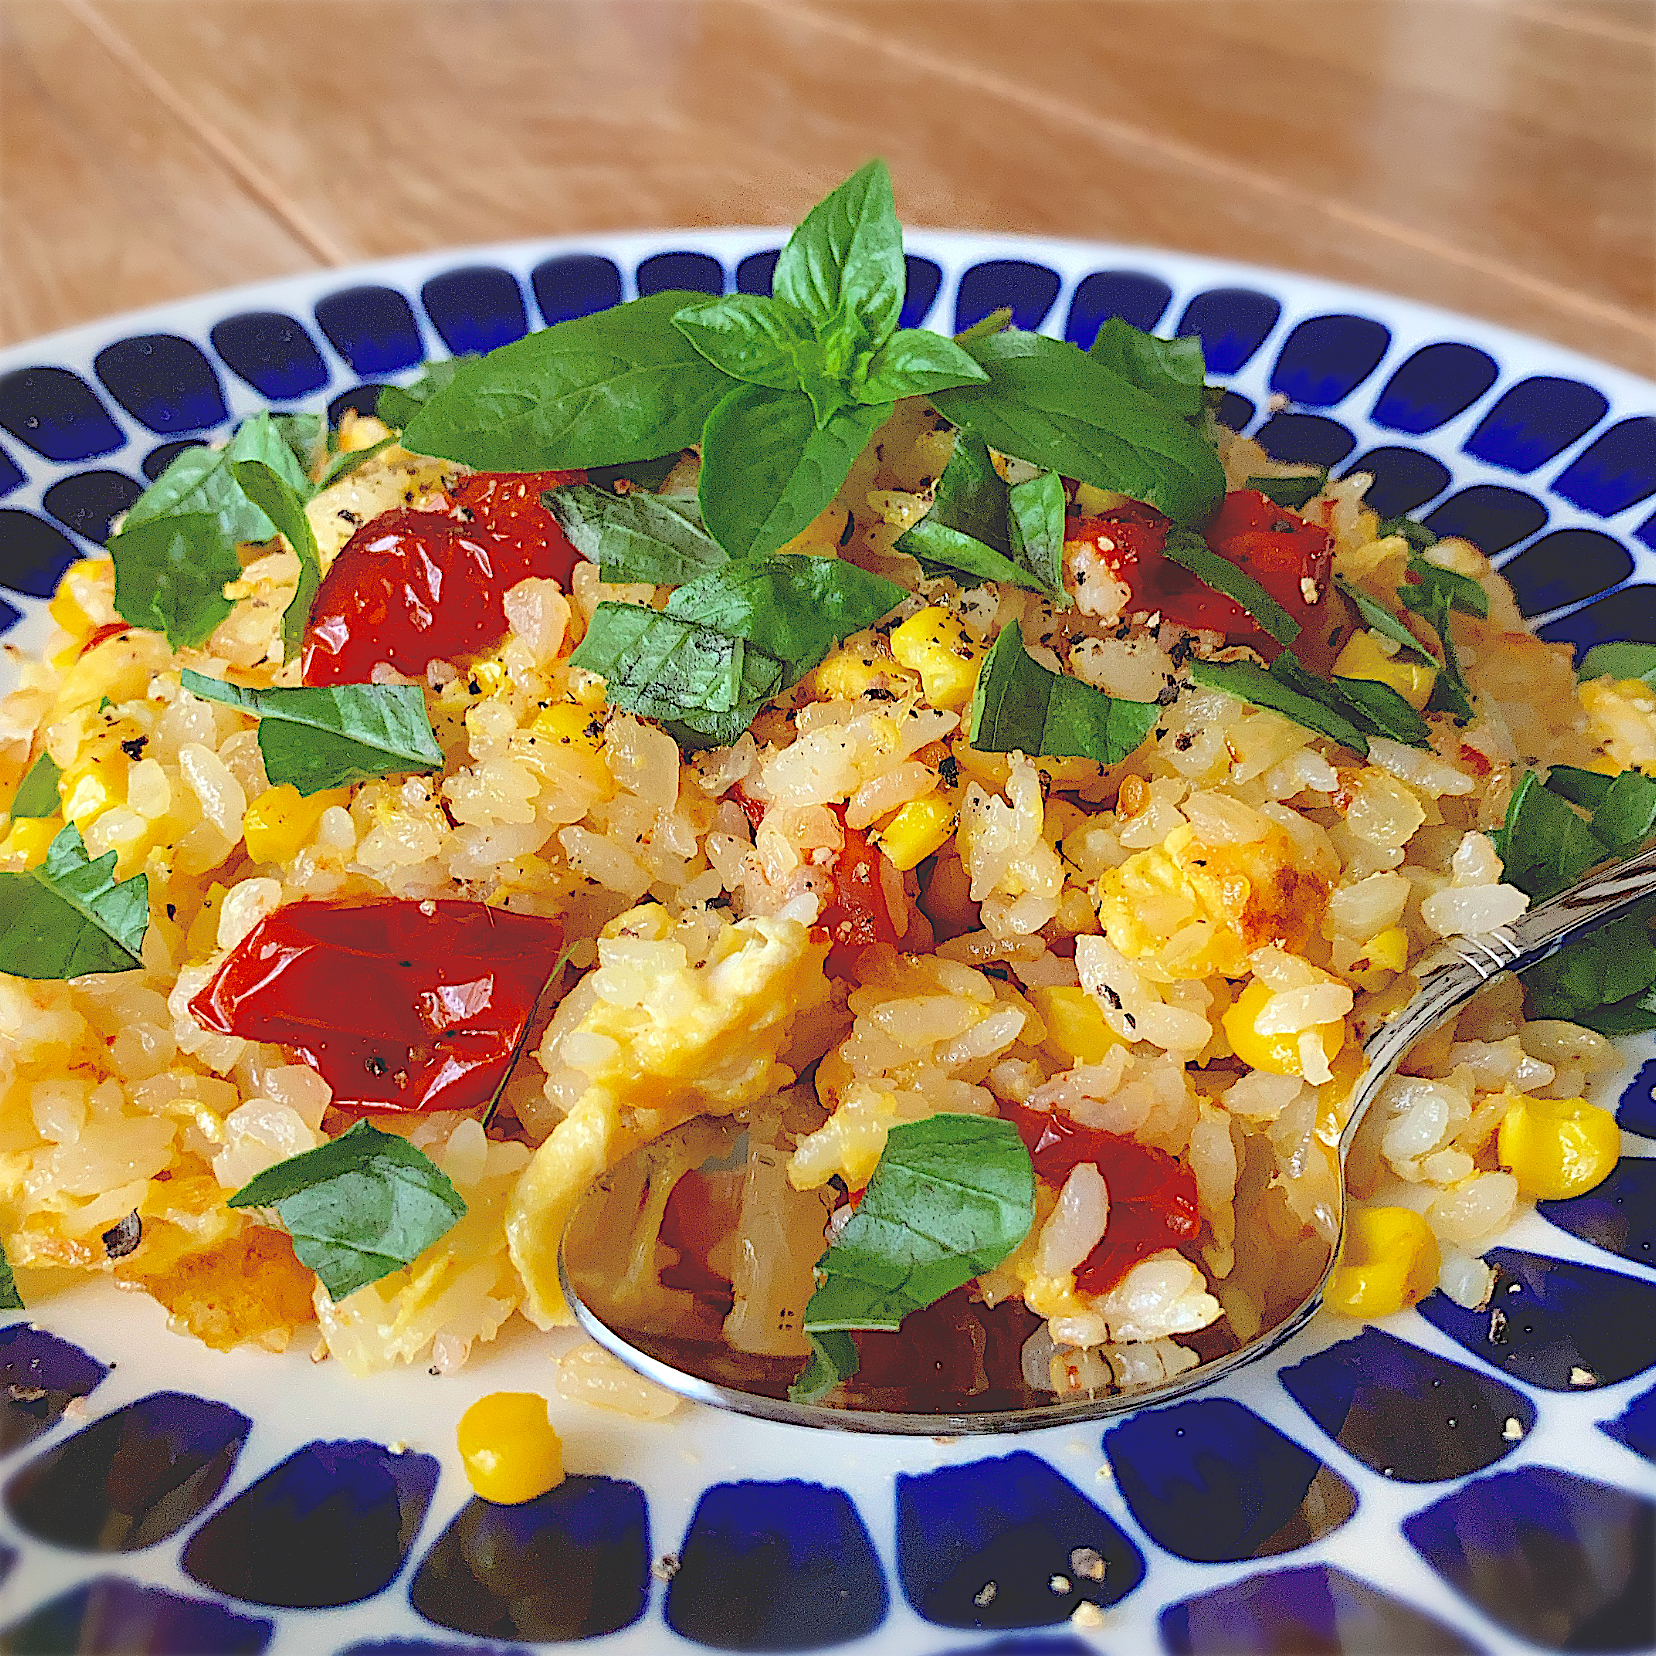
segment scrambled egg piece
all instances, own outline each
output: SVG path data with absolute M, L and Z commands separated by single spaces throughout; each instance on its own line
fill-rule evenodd
M 545 1326 L 572 1320 L 557 1278 L 557 1254 L 573 1203 L 596 1176 L 637 1148 L 698 1115 L 726 1115 L 794 1082 L 795 1073 L 780 1061 L 798 1015 L 818 1009 L 830 996 L 823 965 L 828 947 L 797 920 L 756 917 L 732 923 L 715 913 L 693 913 L 676 922 L 661 905 L 645 903 L 609 923 L 599 941 L 599 964 L 559 1007 L 537 1056 L 548 1072 L 547 1096 L 568 1112 L 541 1145 L 513 1191 L 507 1218 L 509 1250 L 527 1290 L 527 1313 Z
M 1161 846 L 1141 851 L 1099 879 L 1096 897 L 1101 928 L 1113 946 L 1130 961 L 1151 957 L 1175 978 L 1242 977 L 1252 951 L 1273 942 L 1294 951 L 1303 948 L 1328 898 L 1328 883 L 1303 867 L 1286 832 L 1275 826 L 1261 839 L 1212 847 L 1199 841 L 1188 822 L 1170 832 Z
M 394 442 L 368 463 L 348 473 L 307 502 L 306 513 L 317 541 L 320 560 L 325 571 L 358 528 L 384 512 L 403 507 L 421 508 L 455 475 L 456 467 L 450 462 L 413 455 Z M 341 444 L 355 450 L 391 433 L 377 421 L 358 418 L 348 428 L 342 424 L 340 436 L 365 439 Z

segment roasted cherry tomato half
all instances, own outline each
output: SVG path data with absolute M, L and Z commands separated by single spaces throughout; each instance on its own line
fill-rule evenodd
M 1093 1296 L 1107 1293 L 1141 1260 L 1195 1238 L 1200 1227 L 1195 1176 L 1171 1155 L 1116 1134 L 1082 1125 L 1063 1114 L 1003 1102 L 1001 1113 L 1015 1124 L 1030 1154 L 1036 1174 L 1053 1186 L 1061 1187 L 1073 1167 L 1089 1161 L 1103 1174 L 1110 1198 L 1105 1235 L 1074 1273 L 1078 1289 Z
M 818 922 L 826 930 L 832 946 L 826 963 L 830 974 L 843 975 L 858 951 L 880 942 L 895 947 L 901 937 L 888 907 L 881 874 L 883 855 L 863 832 L 845 826 L 844 843 L 833 872 L 833 892 Z
M 1224 634 L 1231 642 L 1249 644 L 1271 659 L 1280 648 L 1238 602 L 1206 585 L 1163 555 L 1171 521 L 1152 507 L 1132 502 L 1098 515 L 1072 520 L 1066 531 L 1066 544 L 1088 543 L 1131 592 L 1125 614 L 1156 613 L 1186 628 Z M 1274 504 L 1257 491 L 1242 490 L 1229 494 L 1203 536 L 1211 549 L 1247 573 L 1312 636 L 1320 636 L 1331 585 L 1332 538 L 1326 529 Z
M 335 1106 L 362 1111 L 469 1110 L 486 1106 L 498 1089 L 562 949 L 562 923 L 459 900 L 388 900 L 358 906 L 301 900 L 267 915 L 234 949 L 189 1006 L 200 1025 L 213 1031 L 290 1046 L 332 1086 Z
M 383 661 L 407 675 L 421 677 L 432 660 L 462 660 L 487 650 L 507 632 L 503 595 L 526 577 L 550 578 L 567 588 L 578 555 L 539 496 L 546 490 L 582 478 L 582 473 L 546 472 L 515 474 L 478 473 L 465 477 L 448 492 L 449 510 L 391 510 L 371 520 L 350 537 L 321 583 L 301 648 L 302 681 L 309 686 L 369 682 L 373 668 Z

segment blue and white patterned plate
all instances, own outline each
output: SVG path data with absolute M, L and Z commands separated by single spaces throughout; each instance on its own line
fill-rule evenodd
M 1633 1048 L 1617 1083 L 1627 1151 L 1612 1181 L 1574 1202 L 1542 1204 L 1492 1254 L 1500 1279 L 1492 1309 L 1473 1315 L 1436 1296 L 1375 1328 L 1324 1317 L 1273 1358 L 1180 1405 L 1007 1441 L 838 1438 L 686 1407 L 666 1423 L 635 1425 L 555 1396 L 552 1360 L 570 1336 L 507 1338 L 450 1378 L 415 1368 L 364 1383 L 295 1352 L 215 1354 L 167 1332 L 159 1305 L 95 1284 L 52 1297 L 0 1336 L 0 1651 L 460 1652 L 597 1638 L 603 1651 L 830 1649 L 935 1656 L 958 1652 L 1636 1651 L 1656 1647 L 1656 1197 L 1656 1060 Z M 1656 386 L 1555 347 L 1425 307 L 1308 278 L 1146 249 L 943 233 L 914 234 L 905 321 L 952 331 L 1007 303 L 1020 323 L 1087 342 L 1105 317 L 1203 337 L 1211 373 L 1230 388 L 1225 415 L 1279 455 L 1374 473 L 1373 504 L 1472 538 L 1495 556 L 1544 636 L 1583 648 L 1610 637 L 1656 641 Z M 0 353 L 0 620 L 10 643 L 30 644 L 60 569 L 90 548 L 182 443 L 219 435 L 252 410 L 358 406 L 431 355 L 490 349 L 538 326 L 662 288 L 768 290 L 776 231 L 639 233 L 425 256 L 249 287 L 88 326 Z M 454 1423 L 473 1398 L 500 1388 L 548 1392 L 574 1477 L 535 1504 L 498 1509 L 471 1500 L 453 1448 Z

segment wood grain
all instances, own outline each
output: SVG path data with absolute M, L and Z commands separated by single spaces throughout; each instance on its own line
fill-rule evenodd
M 889 158 L 908 222 L 1055 233 L 1174 246 L 1338 277 L 1479 314 L 1650 373 L 1656 366 L 1656 5 L 1640 0 L 6 0 L 0 142 L 0 336 L 10 338 L 165 296 L 325 263 L 497 239 L 681 223 L 789 222 L 870 152 Z

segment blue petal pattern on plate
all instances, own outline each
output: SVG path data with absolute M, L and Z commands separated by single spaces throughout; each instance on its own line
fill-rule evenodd
M 1311 1565 L 1250 1576 L 1173 1605 L 1161 1613 L 1160 1626 L 1164 1647 L 1175 1656 L 1297 1656 L 1306 1652 L 1375 1656 L 1481 1656 L 1480 1647 L 1433 1618 L 1334 1566 Z
M 1481 1470 L 1508 1454 L 1536 1420 L 1536 1408 L 1520 1391 L 1489 1375 L 1480 1374 L 1372 1327 L 1281 1370 L 1278 1377 L 1297 1402 L 1339 1446 L 1384 1477 L 1410 1483 L 1442 1480 Z
M 1484 1255 L 1497 1274 L 1488 1309 L 1467 1310 L 1436 1291 L 1420 1304 L 1419 1312 L 1475 1356 L 1525 1382 L 1553 1391 L 1578 1391 L 1627 1379 L 1656 1365 L 1656 1284 L 1619 1273 L 1501 1246 Z
M 1303 1547 L 1342 1526 L 1357 1508 L 1357 1494 L 1343 1477 L 1242 1405 L 1229 1398 L 1211 1398 L 1141 1412 L 1106 1433 L 1105 1443 L 1118 1483 L 1135 1519 L 1161 1547 L 1195 1563 L 1229 1562 L 1276 1555 Z
M 206 1587 L 261 1606 L 328 1607 L 357 1602 L 381 1591 L 397 1575 L 422 1524 L 438 1477 L 438 1462 L 431 1456 L 410 1452 L 398 1454 L 367 1441 L 316 1441 L 297 1451 L 220 1510 L 192 1536 L 181 1558 L 185 1572 Z
M 164 1540 L 201 1515 L 222 1490 L 253 1424 L 244 1414 L 224 1404 L 182 1393 L 164 1392 L 146 1397 L 102 1418 L 40 1454 L 14 1474 L 4 1488 L 4 1503 L 9 1516 L 25 1533 L 61 1546 L 97 1551 L 136 1551 Z
M 18 1322 L 0 1329 L 0 1455 L 21 1448 L 58 1423 L 70 1401 L 87 1397 L 109 1373 L 108 1367 L 77 1346 L 29 1323 Z
M 1656 1505 L 1624 1491 L 1552 1467 L 1534 1466 L 1473 1481 L 1402 1523 L 1405 1537 L 1436 1571 L 1500 1625 L 1544 1648 L 1596 1652 L 1646 1652 L 1656 1643 Z
M 899 1475 L 896 1488 L 898 1568 L 904 1596 L 924 1619 L 944 1626 L 992 1628 L 1052 1626 L 1067 1620 L 1081 1601 L 1108 1607 L 1129 1595 L 1144 1576 L 1144 1559 L 1132 1541 L 1093 1503 L 1037 1455 L 1021 1452 L 914 1476 Z
M 1043 1458 L 1025 1451 L 938 1470 L 869 1442 L 847 1461 L 847 1494 L 825 1490 L 847 1590 L 864 1622 L 891 1590 L 881 1563 L 896 1485 L 898 1579 L 922 1616 L 951 1627 L 1054 1627 L 968 1648 L 1060 1656 L 1095 1647 L 1056 1627 L 1083 1597 L 1111 1604 L 1111 1652 L 1149 1648 L 1159 1621 L 1169 1649 L 1463 1649 L 1500 1640 L 1501 1605 L 1462 1605 L 1453 1630 L 1404 1604 L 1425 1565 L 1398 1566 L 1398 1498 L 1409 1498 L 1425 1535 L 1442 1505 L 1398 1482 L 1477 1471 L 1508 1448 L 1507 1424 L 1567 1420 L 1573 1472 L 1651 1492 L 1636 1475 L 1656 1453 L 1656 1388 L 1606 1401 L 1514 1392 L 1494 1369 L 1532 1386 L 1582 1394 L 1656 1365 L 1650 1278 L 1503 1250 L 1495 1320 L 1429 1299 L 1422 1312 L 1479 1359 L 1471 1370 L 1369 1329 L 1322 1352 L 1317 1328 L 1289 1350 L 1284 1382 L 1351 1458 L 1341 1463 L 1359 1491 L 1391 1487 L 1347 1516 L 1331 1544 L 1365 1581 L 1324 1562 L 1202 1585 L 1141 1535 L 1135 1540 Z M 1108 315 L 1204 338 L 1228 425 L 1253 431 L 1276 453 L 1372 474 L 1368 503 L 1384 514 L 1415 510 L 1503 555 L 1523 608 L 1579 650 L 1608 637 L 1656 638 L 1656 392 L 1623 374 L 1472 323 L 1302 279 L 1155 252 L 915 234 L 902 323 L 939 325 L 1002 302 L 1085 345 Z M 373 409 L 382 383 L 407 380 L 430 350 L 474 349 L 665 286 L 767 292 L 779 238 L 764 231 L 583 238 L 297 278 L 223 300 L 164 307 L 126 331 L 103 324 L 0 354 L 0 587 L 0 627 L 33 639 L 57 573 L 191 440 L 217 440 L 258 402 Z M 439 1656 L 486 1647 L 456 1640 L 577 1637 L 637 1618 L 628 1648 L 652 1649 L 674 1638 L 659 1621 L 668 1600 L 690 1638 L 718 1638 L 717 1625 L 782 1641 L 849 1636 L 819 1604 L 787 1619 L 784 1595 L 738 1565 L 740 1509 L 716 1532 L 697 1516 L 675 1589 L 650 1601 L 645 1493 L 620 1481 L 578 1478 L 523 1510 L 451 1505 L 405 1596 L 384 1592 L 364 1625 L 305 1612 L 300 1644 Z M 280 1406 L 263 1415 L 242 1491 L 203 1523 L 184 1555 L 203 1582 L 273 1604 L 344 1603 L 382 1592 L 403 1568 L 433 1491 L 435 1462 L 364 1443 L 302 1449 L 304 1421 Z M 25 1534 L 0 1647 L 260 1649 L 272 1623 L 105 1576 L 39 1606 Z M 0 1331 L 0 1451 L 29 1442 L 99 1384 L 104 1365 L 50 1334 L 20 1322 Z M 1649 1509 L 1624 1492 L 1561 1499 L 1530 1466 L 1503 1521 L 1523 1528 L 1523 1503 L 1562 1514 L 1544 1575 L 1575 1583 L 1581 1552 L 1639 1531 Z M 1249 1498 L 1278 1501 L 1283 1438 L 1244 1408 L 1250 1400 L 1294 1433 L 1277 1379 L 1263 1366 L 1237 1379 L 1229 1406 L 1254 1422 L 1215 1464 Z M 1649 1258 L 1644 1163 L 1597 1192 L 1543 1212 L 1583 1246 Z M 937 1656 L 939 1638 L 898 1607 L 869 1644 Z M 1656 1137 L 1655 1059 L 1620 1104 L 1624 1125 Z M 1588 1580 L 1577 1642 L 1619 1637 L 1614 1605 Z M 380 1431 L 375 1387 L 352 1388 L 339 1431 Z M 1279 1541 L 1344 1516 L 1352 1489 L 1337 1478 L 1324 1511 L 1279 1525 Z M 110 1329 L 111 1354 L 171 1383 L 124 1321 Z M 1192 1473 L 1191 1443 L 1142 1457 L 1144 1474 Z M 816 1475 L 824 1440 L 806 1435 L 773 1465 Z M 1232 1548 L 1266 1524 L 1264 1509 L 1222 1515 Z M 1336 1454 L 1307 1422 L 1296 1475 Z M 1075 1440 L 1029 1439 L 1072 1472 Z M 173 1568 L 168 1547 L 144 1553 L 145 1578 Z M 419 1637 L 416 1604 L 456 1631 Z M 781 1556 L 796 1510 L 766 1521 Z M 58 1551 L 56 1559 L 95 1573 L 101 1558 Z M 733 1582 L 726 1622 L 706 1606 Z M 1163 1560 L 1146 1580 L 1142 1544 Z
M 1626 1130 L 1646 1136 L 1656 1137 L 1656 1057 L 1645 1061 L 1620 1095 L 1616 1111 L 1617 1122 Z
M 735 1651 L 809 1650 L 845 1643 L 870 1633 L 886 1619 L 889 1601 L 884 1576 L 871 1540 L 853 1502 L 843 1490 L 801 1481 L 721 1483 L 706 1490 L 699 1500 L 668 1588 L 664 1612 L 669 1627 L 700 1645 Z
M 1591 1191 L 1570 1199 L 1538 1202 L 1536 1212 L 1560 1228 L 1611 1253 L 1646 1266 L 1656 1265 L 1656 1159 L 1624 1156 L 1606 1180 Z
M 478 1499 L 470 1500 L 427 1553 L 410 1585 L 410 1600 L 421 1615 L 441 1626 L 477 1636 L 542 1642 L 585 1638 L 613 1632 L 637 1620 L 644 1611 L 650 1576 L 650 1533 L 644 1492 L 635 1484 L 603 1477 L 570 1476 L 553 1491 L 521 1505 L 499 1505 Z
M 269 1644 L 275 1625 L 269 1620 L 235 1613 L 215 1602 L 185 1596 L 111 1576 L 101 1576 L 60 1595 L 0 1632 L 0 1651 L 25 1656 L 60 1652 L 83 1656 L 247 1656 L 254 1656 Z

